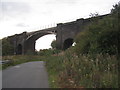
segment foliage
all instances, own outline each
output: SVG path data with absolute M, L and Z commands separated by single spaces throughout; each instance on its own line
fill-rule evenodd
M 119 17 L 116 17 L 117 15 L 119 16 L 119 14 L 111 14 L 100 20 L 98 19 L 100 18 L 94 18 L 93 16 L 92 20 L 91 25 L 88 26 L 84 31 L 79 33 L 75 40 L 76 44 L 75 46 L 68 49 L 61 55 L 58 54 L 59 57 L 57 57 L 51 60 L 49 58 L 48 61 L 46 63 L 47 68 L 49 72 L 49 76 L 53 78 L 51 78 L 52 88 L 57 82 L 58 87 L 67 88 L 118 88 L 118 55 L 118 51 L 120 51 L 118 48 L 120 40 L 120 31 L 117 29 L 120 28 L 120 24 L 118 21 Z M 116 9 L 115 7 L 113 10 Z M 52 77 L 53 75 L 54 77 L 54 78 Z
M 53 50 L 51 49 L 42 49 L 44 50 L 40 50 L 38 53 L 38 55 L 44 56 L 45 54 L 46 56 L 49 55 L 53 54 Z
M 113 5 L 113 9 L 111 10 L 111 14 L 120 14 L 120 2 L 118 2 L 118 4 Z
M 56 49 L 56 40 L 53 40 L 51 44 L 51 45 L 53 49 Z
M 89 15 L 91 18 L 99 16 L 99 13 L 97 12 L 95 13 L 90 13 L 90 15 Z
M 39 51 L 38 50 L 37 54 L 43 56 L 48 56 L 60 53 L 61 51 L 62 50 L 52 49 L 44 49 Z
M 91 26 L 90 24 L 87 29 L 80 33 L 78 35 L 75 40 L 76 44 L 75 51 L 76 49 L 77 54 L 82 53 L 82 54 L 93 53 L 102 53 L 117 54 L 118 52 L 118 43 L 119 41 L 117 40 L 120 40 L 119 38 L 120 34 L 120 31 L 117 29 L 120 28 L 120 23 L 118 23 L 118 18 L 117 18 L 113 16 L 107 16 L 107 17 L 103 19 L 98 21 L 99 22 L 93 22 Z
M 60 73 L 60 79 L 59 79 L 60 81 L 62 85 L 62 86 L 66 87 L 70 87 L 81 88 L 81 87 L 88 88 L 118 88 L 118 67 L 117 63 L 118 65 L 117 57 L 115 56 L 105 55 L 99 54 L 94 56 L 94 58 L 89 55 L 90 54 L 84 55 L 80 55 L 80 57 L 78 57 L 71 52 L 72 51 L 67 51 L 65 55 L 64 60 L 62 64 L 64 65 L 63 69 Z M 63 82 L 65 83 L 62 84 L 62 82 Z M 65 84 L 66 83 L 68 84 Z
M 48 56 L 50 57 L 46 58 L 46 67 L 48 72 L 49 78 L 49 83 L 50 87 L 55 88 L 61 87 L 60 86 L 58 82 L 60 70 L 61 72 L 63 69 L 63 62 L 62 64 L 63 60 L 63 57 L 61 56 Z
M 14 51 L 14 47 L 11 45 L 9 40 L 7 39 L 9 38 L 3 38 L 2 41 L 2 55 L 13 55 Z
M 90 54 L 84 55 L 80 55 L 80 57 L 77 56 L 74 52 L 73 47 L 71 50 L 71 48 L 66 51 L 65 51 L 64 55 L 60 56 L 51 56 L 48 58 L 46 58 L 46 64 L 47 70 L 49 74 L 50 86 L 56 88 L 60 87 L 65 88 L 118 88 L 118 63 L 117 56 L 115 55 L 110 55 L 106 54 L 104 55 L 100 54 L 94 55 L 94 57 L 93 58 Z
M 4 56 L 3 55 L 2 60 L 10 60 L 10 63 L 4 64 L 2 65 L 2 69 L 4 69 L 10 66 L 12 66 L 23 63 L 27 62 L 36 61 L 40 61 L 45 60 L 45 57 L 36 55 L 17 55 L 11 56 L 13 55 L 9 56 Z
M 37 51 L 33 52 L 30 50 L 29 50 L 24 54 L 26 55 L 30 55 L 28 56 L 33 55 L 37 55 Z

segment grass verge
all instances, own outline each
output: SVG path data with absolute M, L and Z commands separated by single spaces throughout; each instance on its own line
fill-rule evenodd
M 27 62 L 36 61 L 43 61 L 45 58 L 43 56 L 33 55 L 16 55 L 12 56 L 5 56 L 1 59 L 6 60 L 10 60 L 10 62 L 2 65 L 2 69 L 5 69 L 10 66 L 15 66 L 15 65 Z

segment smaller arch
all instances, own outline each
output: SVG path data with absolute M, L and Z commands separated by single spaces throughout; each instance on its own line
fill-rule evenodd
M 71 38 L 69 38 L 65 40 L 63 46 L 63 48 L 64 50 L 70 48 L 68 47 L 72 46 L 73 42 L 73 39 Z
M 18 55 L 22 54 L 22 45 L 20 44 L 18 44 L 16 54 Z

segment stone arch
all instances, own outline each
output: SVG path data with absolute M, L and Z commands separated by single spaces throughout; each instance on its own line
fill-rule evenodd
M 22 54 L 22 45 L 20 44 L 18 44 L 16 54 L 18 55 Z
M 73 39 L 71 38 L 69 38 L 65 40 L 63 46 L 63 48 L 64 50 L 70 48 L 68 47 L 72 46 L 73 42 Z
M 25 47 L 24 53 L 29 53 L 27 52 L 31 53 L 34 53 L 35 51 L 35 45 L 37 40 L 42 37 L 46 35 L 54 34 L 55 33 L 48 32 L 44 32 L 40 31 L 42 32 L 36 33 L 27 38 L 25 42 L 25 46 L 24 49 Z

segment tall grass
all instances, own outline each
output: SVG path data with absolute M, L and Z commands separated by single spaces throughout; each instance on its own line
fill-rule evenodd
M 34 55 L 14 55 L 12 56 L 3 56 L 3 58 L 1 59 L 5 60 L 9 60 L 9 63 L 4 64 L 2 65 L 2 69 L 4 69 L 10 66 L 12 66 L 23 63 L 27 62 L 36 61 L 44 61 L 45 59 L 45 57 L 44 56 Z
M 52 87 L 54 87 L 53 83 L 54 84 L 57 83 L 57 87 L 74 88 L 118 88 L 118 63 L 116 55 L 111 56 L 106 54 L 106 55 L 99 54 L 95 55 L 94 54 L 94 58 L 89 55 L 80 55 L 79 57 L 72 53 L 70 52 L 72 51 L 67 51 L 64 56 L 53 57 L 55 58 L 46 62 L 48 63 L 46 64 L 50 75 L 53 76 L 57 76 L 52 80 Z

